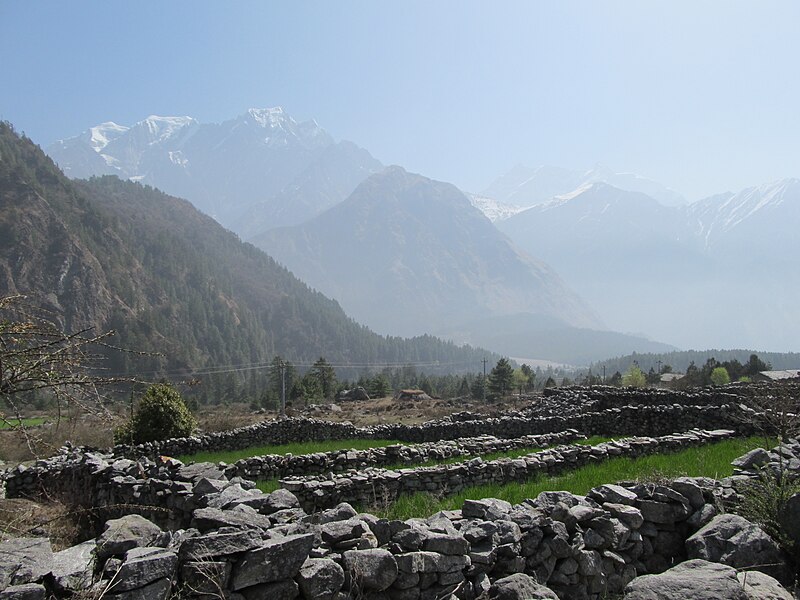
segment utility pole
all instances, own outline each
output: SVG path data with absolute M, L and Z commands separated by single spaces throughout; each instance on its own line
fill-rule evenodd
M 282 359 L 280 363 L 281 385 L 281 417 L 286 415 L 285 409 L 286 409 L 285 384 L 285 364 Z
M 482 388 L 483 400 L 484 405 L 486 401 L 486 368 L 487 360 L 484 356 L 482 363 L 483 361 L 483 383 Z
M 603 365 L 603 381 L 604 385 L 606 381 L 606 367 L 607 366 Z

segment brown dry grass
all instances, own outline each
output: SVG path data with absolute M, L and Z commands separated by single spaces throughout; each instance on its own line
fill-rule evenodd
M 59 502 L 39 502 L 23 499 L 12 499 L 0 498 L 0 540 L 15 537 L 48 537 L 56 551 L 69 547 L 80 541 L 79 536 L 79 529 L 69 509 Z
M 72 419 L 66 419 L 57 424 L 51 423 L 38 427 L 34 427 L 23 430 L 0 430 L 0 461 L 14 464 L 51 456 L 68 441 L 76 445 L 83 445 L 104 448 L 113 445 L 113 428 L 120 421 L 113 419 L 101 419 L 89 416 Z

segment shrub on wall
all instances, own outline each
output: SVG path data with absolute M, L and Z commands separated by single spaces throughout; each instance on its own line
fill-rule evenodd
M 192 435 L 197 426 L 197 422 L 187 407 L 178 391 L 168 384 L 155 384 L 148 388 L 142 398 L 132 418 L 114 431 L 115 443 L 124 444 L 136 444 L 172 438 L 185 437 Z

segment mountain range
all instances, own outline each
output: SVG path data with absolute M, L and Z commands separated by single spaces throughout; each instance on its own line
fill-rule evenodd
M 253 110 L 222 124 L 201 124 L 188 117 L 150 117 L 130 128 L 106 123 L 47 149 L 71 177 L 113 173 L 184 196 L 244 238 L 258 244 L 310 285 L 337 299 L 352 316 L 383 332 L 411 334 L 426 331 L 512 353 L 501 346 L 515 338 L 514 354 L 567 362 L 602 359 L 613 353 L 666 351 L 654 338 L 679 347 L 731 346 L 781 350 L 794 348 L 800 327 L 793 299 L 800 287 L 793 257 L 797 255 L 798 182 L 791 179 L 718 195 L 690 204 L 677 191 L 644 177 L 599 166 L 587 171 L 518 165 L 478 194 L 464 194 L 449 185 L 383 166 L 365 150 L 349 142 L 337 142 L 313 121 L 298 123 L 278 108 Z M 559 352 L 570 339 L 572 352 Z
M 107 367 L 110 373 L 136 373 L 147 379 L 165 376 L 187 379 L 200 371 L 204 398 L 217 402 L 227 394 L 257 397 L 267 375 L 262 367 L 277 353 L 299 365 L 309 364 L 322 355 L 334 365 L 362 365 L 339 371 L 350 378 L 364 372 L 366 365 L 428 363 L 427 372 L 477 371 L 483 358 L 500 358 L 483 350 L 458 346 L 427 335 L 409 339 L 381 336 L 350 319 L 336 302 L 311 289 L 261 251 L 244 242 L 187 202 L 146 186 L 108 175 L 77 182 L 66 178 L 45 154 L 28 139 L 17 135 L 8 123 L 0 123 L 0 287 L 4 294 L 25 294 L 55 316 L 68 331 L 86 327 L 118 332 L 114 342 L 133 350 L 162 353 L 146 357 L 110 352 Z
M 130 127 L 108 122 L 90 128 L 80 135 L 51 144 L 46 151 L 70 178 L 83 178 L 108 174 L 154 186 L 172 195 L 190 199 L 197 208 L 229 227 L 244 223 L 252 229 L 255 219 L 266 220 L 265 227 L 271 227 L 298 223 L 341 201 L 367 176 L 382 167 L 367 151 L 347 142 L 337 142 L 314 121 L 296 122 L 281 107 L 264 109 L 251 109 L 235 118 L 221 123 L 201 123 L 191 117 L 165 117 L 152 115 Z

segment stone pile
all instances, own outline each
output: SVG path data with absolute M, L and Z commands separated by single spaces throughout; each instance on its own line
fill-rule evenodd
M 117 600 L 166 600 L 175 595 L 200 600 L 223 597 L 236 600 L 387 598 L 392 600 L 506 598 L 532 597 L 594 600 L 627 590 L 629 600 L 654 597 L 641 590 L 648 580 L 637 575 L 662 572 L 688 558 L 700 556 L 740 567 L 782 560 L 774 543 L 748 523 L 733 523 L 743 534 L 719 556 L 714 556 L 732 525 L 728 515 L 716 515 L 715 501 L 722 484 L 705 479 L 683 478 L 664 484 L 602 485 L 583 497 L 565 492 L 545 492 L 516 506 L 497 499 L 467 500 L 460 510 L 437 513 L 426 519 L 388 520 L 355 511 L 347 502 L 307 515 L 296 498 L 285 489 L 266 494 L 225 478 L 223 473 L 209 471 L 190 486 L 198 504 L 187 527 L 166 532 L 135 513 L 106 522 L 102 533 L 95 539 L 54 554 L 46 539 L 25 538 L 0 542 L 0 596 L 5 600 L 41 600 L 78 593 L 102 595 Z M 753 576 L 750 587 L 768 586 L 771 591 L 784 592 L 775 580 Z M 779 597 L 751 595 L 742 598 Z
M 488 461 L 477 458 L 465 462 L 396 470 L 368 468 L 336 475 L 281 478 L 280 486 L 293 492 L 307 511 L 331 507 L 343 501 L 361 505 L 374 505 L 393 501 L 401 495 L 424 491 L 451 494 L 472 486 L 524 481 L 540 474 L 552 474 L 616 456 L 634 457 L 657 452 L 672 452 L 694 446 L 724 439 L 734 434 L 733 430 L 713 430 L 709 431 L 694 431 L 651 438 L 628 438 L 592 446 L 576 445 L 559 446 L 516 458 L 504 458 Z
M 300 455 L 267 455 L 251 457 L 240 460 L 226 468 L 225 472 L 229 477 L 238 476 L 255 480 L 264 480 L 282 478 L 287 476 L 334 472 L 392 465 L 411 465 L 460 457 L 469 457 L 508 451 L 520 448 L 543 448 L 551 445 L 567 443 L 585 437 L 574 430 L 566 430 L 558 433 L 524 436 L 519 438 L 505 439 L 487 436 L 430 442 L 413 445 L 398 444 L 361 450 L 352 449 Z

